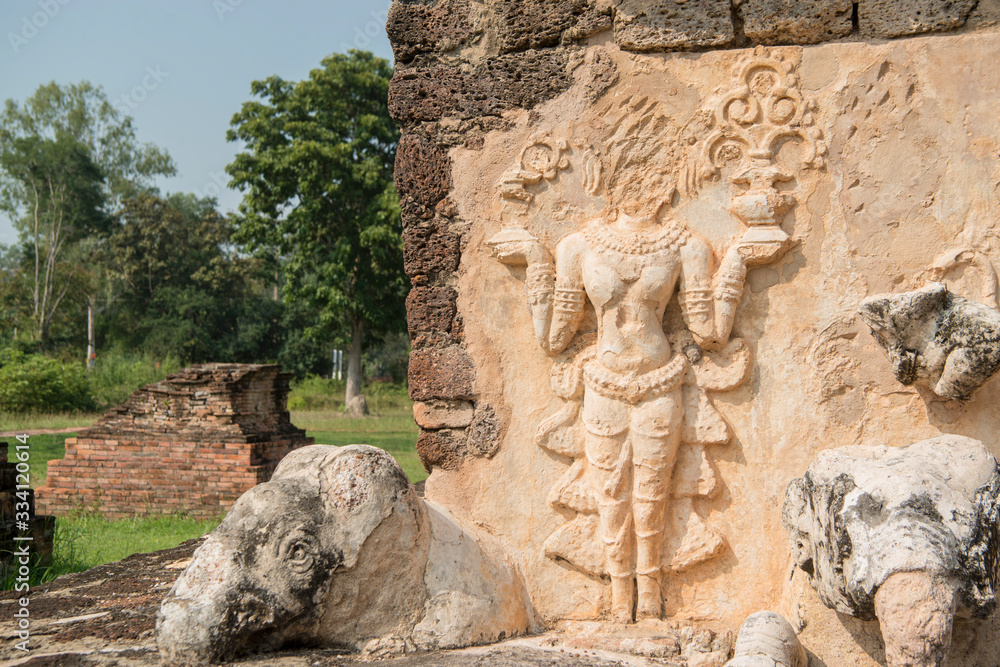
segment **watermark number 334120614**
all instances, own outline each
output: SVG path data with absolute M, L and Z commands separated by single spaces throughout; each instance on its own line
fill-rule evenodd
M 11 569 L 14 573 L 14 591 L 19 592 L 27 592 L 30 586 L 31 560 L 30 546 L 33 539 L 31 528 L 33 513 L 31 505 L 32 493 L 30 486 L 29 468 L 30 452 L 27 434 L 16 435 L 17 442 L 14 454 L 16 477 L 14 512 L 15 527 L 13 559 L 11 563 Z M 15 649 L 29 651 L 30 627 L 29 597 L 20 597 L 15 605 L 14 620 L 16 634 Z

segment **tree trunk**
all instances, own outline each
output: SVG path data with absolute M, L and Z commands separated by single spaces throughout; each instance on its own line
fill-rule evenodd
M 348 362 L 345 401 L 346 411 L 353 416 L 360 416 L 368 412 L 366 402 L 361 392 L 362 378 L 361 360 L 363 331 L 363 323 L 357 319 L 354 324 Z

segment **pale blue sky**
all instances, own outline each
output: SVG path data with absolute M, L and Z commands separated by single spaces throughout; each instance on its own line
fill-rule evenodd
M 239 193 L 224 188 L 228 179 L 223 170 L 239 148 L 224 139 L 231 117 L 249 97 L 251 81 L 276 75 L 295 81 L 306 77 L 324 56 L 352 48 L 367 49 L 391 62 L 392 56 L 384 26 L 389 0 L 0 0 L 0 99 L 24 100 L 41 84 L 53 80 L 62 84 L 87 80 L 104 88 L 111 100 L 126 108 L 134 119 L 140 141 L 151 142 L 167 150 L 178 166 L 178 176 L 159 182 L 162 191 L 216 195 L 223 210 L 234 210 L 239 201 Z M 0 243 L 13 243 L 17 237 L 9 221 L 0 216 Z

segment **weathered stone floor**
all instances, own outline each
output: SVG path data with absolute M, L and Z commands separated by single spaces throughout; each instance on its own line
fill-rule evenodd
M 171 549 L 147 554 L 137 554 L 123 560 L 59 578 L 30 592 L 31 634 L 28 654 L 14 648 L 17 638 L 11 620 L 21 593 L 6 591 L 0 593 L 0 665 L 42 667 L 66 667 L 107 665 L 140 666 L 160 664 L 155 642 L 154 617 L 162 599 L 184 567 L 201 540 L 196 538 Z M 480 667 L 498 665 L 513 667 L 646 667 L 684 664 L 665 659 L 648 658 L 561 646 L 557 635 L 515 639 L 498 645 L 451 651 L 415 654 L 381 660 L 377 664 L 393 667 Z M 233 664 L 247 666 L 309 667 L 324 666 L 336 667 L 368 664 L 360 656 L 335 650 L 306 648 L 246 658 Z

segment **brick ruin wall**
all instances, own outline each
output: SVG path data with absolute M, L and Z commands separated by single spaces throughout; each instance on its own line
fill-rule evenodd
M 275 365 L 214 364 L 189 368 L 135 391 L 126 403 L 111 410 L 93 426 L 66 440 L 66 458 L 49 462 L 46 485 L 38 490 L 39 507 L 56 516 L 82 508 L 94 509 L 111 518 L 162 512 L 184 512 L 197 518 L 213 518 L 226 511 L 243 492 L 269 479 L 281 458 L 294 449 L 314 442 L 290 422 L 286 406 L 290 376 Z
M 1000 23 L 1000 3 L 996 0 L 860 0 L 690 0 L 683 3 L 634 0 L 395 0 L 388 15 L 387 28 L 397 62 L 389 96 L 390 111 L 402 130 L 396 161 L 395 179 L 402 206 L 405 269 L 413 284 L 407 300 L 408 327 L 413 346 L 409 368 L 409 386 L 421 432 L 416 446 L 425 468 L 457 469 L 466 457 L 491 456 L 498 449 L 509 416 L 504 408 L 479 401 L 473 388 L 476 369 L 464 346 L 462 316 L 457 310 L 457 274 L 470 221 L 463 220 L 449 195 L 452 185 L 451 147 L 479 148 L 486 133 L 508 127 L 504 111 L 531 109 L 567 90 L 574 81 L 569 63 L 592 39 L 612 39 L 621 50 L 635 52 L 698 51 L 772 45 L 816 44 L 827 41 L 883 40 L 941 31 L 968 32 Z M 617 80 L 613 63 L 587 83 L 595 99 Z

